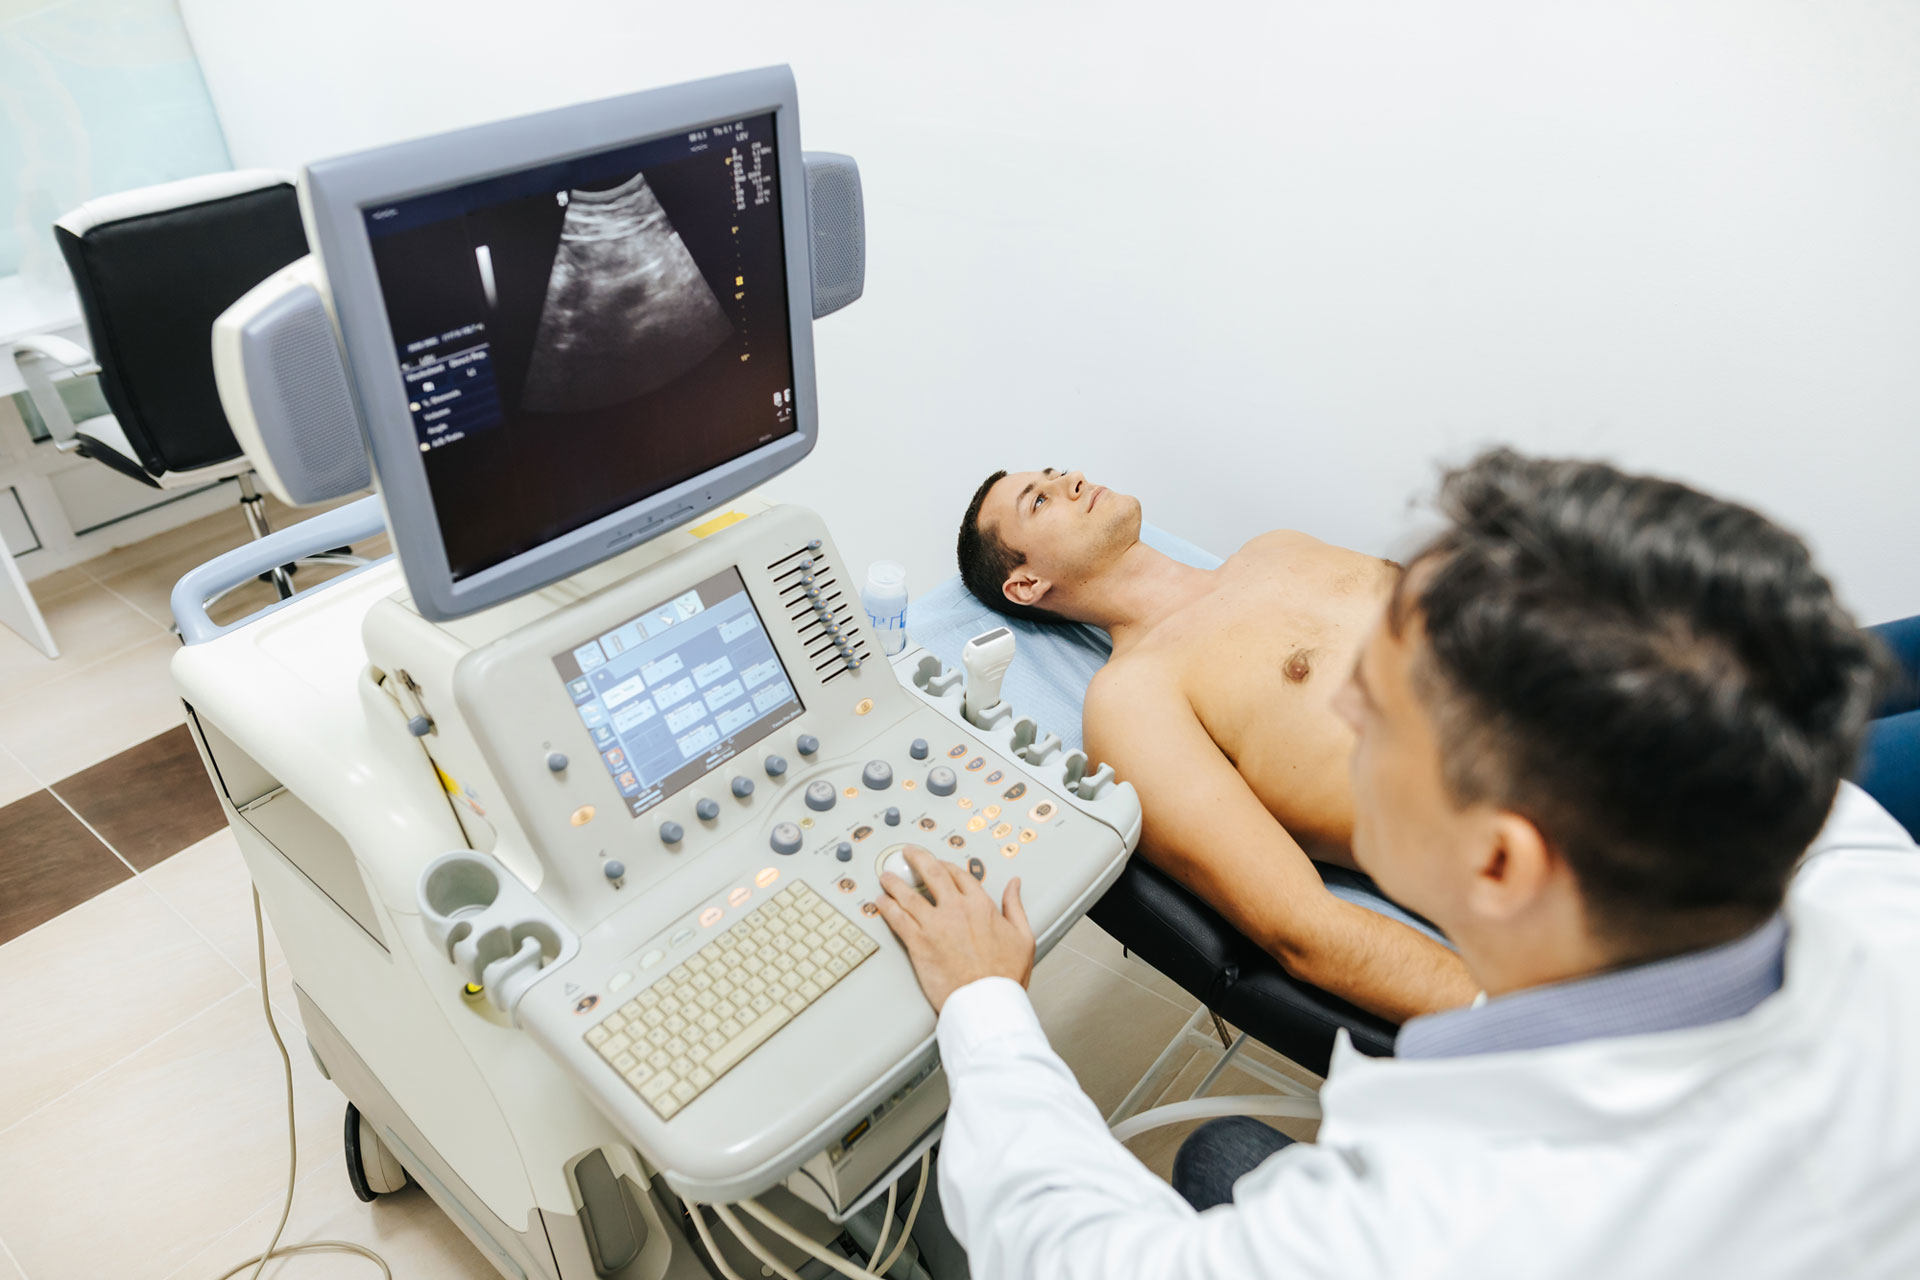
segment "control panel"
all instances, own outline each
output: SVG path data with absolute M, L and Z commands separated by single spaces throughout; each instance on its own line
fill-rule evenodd
M 1016 874 L 1044 954 L 1117 876 L 1141 831 L 1134 791 L 1002 705 L 989 717 L 966 714 L 960 676 L 920 649 L 870 662 L 829 537 L 810 512 L 776 507 L 465 652 L 451 667 L 456 716 L 445 718 L 443 752 L 469 737 L 486 764 L 482 780 L 505 798 L 500 850 L 451 852 L 429 869 L 445 901 L 435 905 L 423 878 L 422 920 L 469 981 L 510 980 L 493 998 L 580 1082 L 591 1098 L 685 1196 L 723 1202 L 758 1193 L 819 1158 L 835 1173 L 824 1210 L 838 1217 L 882 1154 L 926 1140 L 943 1107 L 931 1009 L 876 904 L 884 871 L 915 881 L 904 855 L 916 847 L 964 867 L 996 900 Z M 463 932 L 456 921 L 470 883 L 499 885 L 484 912 L 524 914 Z M 539 870 L 507 885 L 497 866 L 517 856 Z

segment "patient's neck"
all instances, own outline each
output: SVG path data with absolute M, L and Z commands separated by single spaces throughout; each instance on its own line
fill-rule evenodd
M 1083 620 L 1109 631 L 1117 652 L 1152 631 L 1154 627 L 1212 590 L 1212 572 L 1181 563 L 1142 542 L 1135 542 L 1105 573 L 1081 586 L 1074 596 L 1074 612 Z

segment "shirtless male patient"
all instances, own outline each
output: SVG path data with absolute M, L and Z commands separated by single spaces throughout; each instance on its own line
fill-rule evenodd
M 1310 858 L 1350 866 L 1354 809 L 1347 770 L 1354 735 L 1330 706 L 1401 571 L 1389 561 L 1323 543 L 1301 532 L 1276 531 L 1254 538 L 1213 571 L 1187 566 L 1140 542 L 1140 501 L 1091 483 L 1078 471 L 1048 470 L 989 476 L 963 518 L 958 553 L 964 583 L 980 601 L 1005 614 L 1041 621 L 1078 621 L 1106 629 L 1113 654 L 1089 685 L 1082 713 L 1085 750 L 1136 787 L 1145 813 L 1140 852 L 1219 911 L 1299 979 L 1394 1021 L 1467 1004 L 1477 989 L 1455 954 L 1409 926 L 1330 894 Z

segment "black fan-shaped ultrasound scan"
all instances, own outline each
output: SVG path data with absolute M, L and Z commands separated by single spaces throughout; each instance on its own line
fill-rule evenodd
M 453 577 L 467 577 L 794 432 L 792 348 L 772 114 L 521 172 L 366 210 L 367 227 L 415 430 Z

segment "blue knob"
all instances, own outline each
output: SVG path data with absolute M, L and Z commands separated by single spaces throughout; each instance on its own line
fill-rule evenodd
M 659 832 L 662 842 L 669 845 L 679 843 L 683 837 L 684 833 L 683 829 L 679 823 L 670 820 L 662 823 Z
M 929 792 L 938 796 L 950 796 L 956 791 L 957 777 L 951 768 L 943 765 L 932 769 L 929 773 L 926 786 Z
M 836 846 L 835 855 L 838 860 L 844 862 L 851 861 L 853 854 L 853 848 L 851 843 L 843 841 Z
M 564 753 L 557 751 L 550 751 L 546 758 L 546 764 L 550 771 L 557 774 L 566 770 L 569 765 L 569 758 Z
M 603 871 L 607 879 L 612 882 L 616 882 L 622 879 L 625 873 L 624 863 L 618 860 L 610 860 L 603 864 Z
M 754 790 L 754 783 L 750 778 L 743 776 L 735 776 L 730 783 L 733 796 L 744 799 L 750 796 Z
M 883 760 L 876 759 L 868 762 L 862 772 L 862 780 L 865 787 L 874 790 L 884 789 L 890 786 L 893 780 L 893 772 L 889 764 Z
M 717 802 L 710 798 L 701 798 L 696 805 L 696 814 L 701 820 L 710 821 L 717 819 L 720 813 L 720 808 Z
M 784 758 L 776 754 L 767 756 L 764 765 L 768 777 L 779 777 L 787 771 L 788 765 Z
M 822 812 L 832 809 L 837 801 L 837 794 L 833 784 L 825 780 L 817 780 L 807 786 L 804 796 L 807 807 L 817 812 Z
M 884 820 L 887 825 L 894 826 L 900 825 L 901 817 L 901 811 L 896 807 L 890 807 L 885 811 Z
M 812 734 L 801 734 L 796 743 L 796 747 L 801 756 L 810 756 L 816 753 L 819 748 L 819 740 Z
M 781 822 L 774 827 L 770 835 L 770 845 L 774 852 L 786 856 L 790 856 L 799 852 L 802 844 L 802 835 L 799 827 L 791 822 Z
M 927 758 L 930 750 L 928 742 L 922 738 L 917 738 L 910 744 L 910 756 L 916 760 L 923 760 Z

